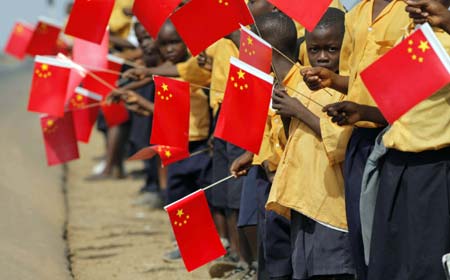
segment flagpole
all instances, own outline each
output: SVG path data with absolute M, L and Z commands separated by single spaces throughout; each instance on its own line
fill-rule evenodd
M 201 191 L 200 190 L 205 191 L 222 183 L 231 179 L 231 178 L 235 178 L 234 174 L 229 176 L 224 178 L 212 184 L 195 192 L 190 194 L 190 195 L 184 197 L 168 205 L 164 206 L 164 210 L 168 211 L 167 210 L 167 208 L 171 207 L 172 205 L 176 204 L 180 201 L 185 199 L 193 195 L 199 191 Z

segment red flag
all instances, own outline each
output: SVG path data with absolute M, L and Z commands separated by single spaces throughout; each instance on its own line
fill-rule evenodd
M 118 57 L 111 55 L 107 55 L 107 66 L 107 70 L 113 70 L 110 72 L 100 70 L 92 71 L 93 75 L 94 74 L 104 81 L 103 83 L 99 81 L 90 75 L 87 76 L 84 82 L 83 87 L 91 91 L 102 95 L 105 99 L 111 91 L 111 87 L 115 87 L 118 80 L 120 76 L 119 72 L 120 73 L 124 60 Z
M 158 154 L 161 160 L 163 166 L 167 166 L 175 162 L 180 161 L 189 157 L 190 156 L 189 151 L 180 148 L 160 145 L 157 145 L 148 147 L 142 149 L 128 159 L 129 161 L 138 160 L 145 160 L 149 159 Z
M 157 38 L 160 29 L 163 24 L 179 4 L 182 0 L 135 0 L 133 8 L 133 14 L 137 17 L 139 21 L 153 38 Z
M 204 190 L 199 190 L 184 198 L 172 204 L 165 207 L 170 219 L 174 234 L 187 271 L 191 271 L 207 263 L 224 255 L 226 252 L 222 244 L 211 215 L 205 195 Z
M 190 87 L 189 83 L 165 77 L 158 76 L 154 76 L 155 88 L 155 98 L 152 130 L 150 142 L 152 144 L 176 147 L 188 150 L 189 134 L 190 100 Z
M 241 25 L 241 30 L 239 54 L 239 59 L 246 63 L 251 65 L 256 68 L 266 73 L 271 73 L 272 53 L 272 48 L 270 44 L 245 27 Z
M 65 29 L 65 34 L 71 35 L 78 38 L 98 44 L 102 42 L 114 5 L 114 0 L 76 0 L 74 4 Z
M 417 104 L 426 99 L 450 82 L 450 58 L 432 30 L 428 24 L 424 24 L 416 31 L 387 53 L 364 70 L 361 74 L 362 79 L 387 121 L 392 123 Z
M 197 55 L 202 51 L 219 39 L 231 33 L 241 26 L 238 24 L 248 25 L 254 22 L 253 18 L 244 0 L 191 0 L 170 17 L 172 21 L 181 37 L 188 47 L 193 55 Z M 214 28 L 210 27 L 214 24 Z
M 280 10 L 304 26 L 308 31 L 312 32 L 330 5 L 333 0 L 313 0 L 315 1 L 307 0 L 268 0 Z
M 60 164 L 79 158 L 78 147 L 74 129 L 72 113 L 68 111 L 62 118 L 58 118 L 49 116 L 42 116 L 40 120 L 43 134 L 48 166 Z
M 50 57 L 37 56 L 35 59 L 35 63 L 28 106 L 28 110 L 34 112 L 45 113 L 54 116 L 64 116 L 65 98 L 70 72 L 70 64 L 60 60 Z
M 122 68 L 125 61 L 125 60 L 119 57 L 110 54 L 107 56 L 108 60 L 108 69 L 114 71 L 120 72 Z
M 259 153 L 270 103 L 273 83 L 273 77 L 233 57 L 230 60 L 230 70 L 226 89 L 219 117 L 216 125 L 215 136 L 256 154 Z
M 107 30 L 104 34 L 103 39 L 100 45 L 81 39 L 75 38 L 74 42 L 73 51 L 73 61 L 78 64 L 89 69 L 103 69 L 107 68 L 108 64 L 107 55 L 108 57 L 109 39 L 109 33 Z
M 102 105 L 101 108 L 102 111 L 106 122 L 108 127 L 113 127 L 124 123 L 129 120 L 129 116 L 128 111 L 123 103 L 117 103 L 119 104 Z
M 26 53 L 27 47 L 33 35 L 34 27 L 26 23 L 21 22 L 17 22 L 14 27 L 11 33 L 7 43 L 4 50 L 6 53 L 17 58 L 17 59 L 21 60 L 25 57 Z
M 100 106 L 90 106 L 100 102 L 102 98 L 101 96 L 91 92 L 79 87 L 75 89 L 75 93 L 70 100 L 69 105 L 69 109 L 72 110 L 76 135 L 76 140 L 87 143 L 89 142 L 90 136 L 95 123 L 99 112 Z
M 27 49 L 27 53 L 33 56 L 38 55 L 55 55 L 57 52 L 57 43 L 59 35 L 61 30 L 61 26 L 53 20 L 45 18 L 40 18 L 29 43 Z

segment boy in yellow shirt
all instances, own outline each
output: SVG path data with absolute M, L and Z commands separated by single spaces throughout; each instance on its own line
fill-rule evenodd
M 294 97 L 289 97 L 283 90 L 275 90 L 273 98 L 273 108 L 283 117 L 285 126 L 289 132 L 287 143 L 275 176 L 266 208 L 291 218 L 291 235 L 293 279 L 312 279 L 316 277 L 323 279 L 353 279 L 354 270 L 347 230 L 342 170 L 340 165 L 344 158 L 346 143 L 350 131 L 334 125 L 322 111 L 322 105 L 342 100 L 345 96 L 337 92 L 321 90 L 316 92 L 309 91 L 305 83 L 298 83 Z M 330 7 L 314 31 L 305 35 L 309 59 L 314 67 L 323 67 L 333 72 L 339 72 L 339 56 L 344 33 L 344 12 Z
M 402 0 L 387 1 L 383 0 L 363 0 L 346 15 L 346 29 L 341 54 L 341 70 L 339 74 L 320 67 L 305 69 L 302 73 L 309 88 L 313 90 L 329 87 L 348 95 L 347 100 L 363 105 L 367 113 L 373 117 L 371 122 L 357 122 L 347 147 L 344 168 L 346 210 L 351 246 L 358 278 L 363 280 L 367 279 L 367 267 L 364 260 L 364 250 L 361 233 L 360 206 L 360 200 L 362 176 L 367 159 L 374 145 L 376 137 L 386 124 L 385 120 L 377 110 L 369 109 L 376 105 L 361 80 L 360 72 L 394 46 L 394 44 L 406 34 L 410 21 L 405 11 L 406 5 Z M 340 122 L 336 116 L 333 121 Z

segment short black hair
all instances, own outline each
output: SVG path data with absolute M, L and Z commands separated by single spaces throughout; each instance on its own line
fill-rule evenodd
M 336 30 L 343 38 L 343 36 L 345 32 L 345 14 L 342 10 L 335 8 L 328 8 L 325 14 L 324 14 L 319 22 L 315 28 L 315 30 L 317 29 L 330 28 L 336 28 Z M 308 31 L 305 31 L 305 35 L 308 34 Z
M 272 12 L 260 16 L 255 19 L 255 26 L 252 27 L 252 29 L 256 34 L 261 33 L 260 36 L 275 48 L 282 52 L 286 54 L 292 55 L 296 53 L 297 47 L 297 31 L 293 20 L 281 12 Z

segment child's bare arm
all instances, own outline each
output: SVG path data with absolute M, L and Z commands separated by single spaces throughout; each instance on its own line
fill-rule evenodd
M 366 105 L 361 105 L 353 102 L 347 101 L 326 105 L 323 110 L 325 112 L 331 117 L 332 117 L 332 121 L 336 123 L 341 126 L 348 125 L 352 125 L 358 122 L 362 121 L 366 121 L 376 123 L 382 125 L 386 125 L 388 124 L 381 112 L 377 107 L 370 106 Z
M 348 91 L 348 86 L 349 78 L 346 76 L 342 76 L 335 73 L 328 69 L 321 67 L 315 67 L 311 68 L 307 68 L 300 70 L 305 82 L 311 90 L 315 91 L 320 89 L 327 88 L 331 88 L 336 90 L 346 95 Z

